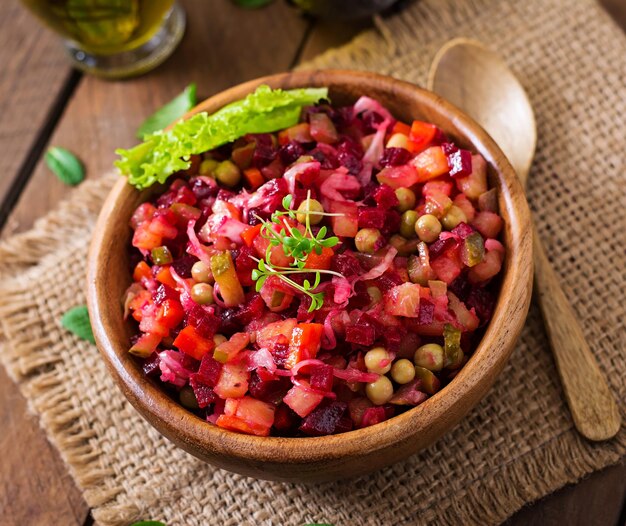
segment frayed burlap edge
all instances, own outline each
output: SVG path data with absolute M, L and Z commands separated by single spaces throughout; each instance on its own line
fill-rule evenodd
M 89 506 L 95 508 L 105 506 L 113 500 L 122 488 L 102 490 L 102 481 L 113 474 L 112 470 L 104 468 L 100 454 L 89 444 L 95 433 L 81 426 L 78 419 L 80 414 L 70 402 L 66 386 L 60 380 L 56 366 L 61 357 L 50 353 L 51 339 L 45 336 L 34 340 L 19 336 L 23 330 L 33 324 L 29 315 L 36 307 L 35 298 L 14 278 L 23 272 L 36 271 L 38 265 L 49 257 L 56 257 L 59 249 L 72 249 L 72 239 L 82 244 L 102 205 L 103 199 L 118 176 L 111 174 L 84 183 L 54 210 L 36 221 L 32 229 L 0 242 L 0 277 L 3 281 L 3 293 L 0 299 L 0 360 L 27 400 L 29 410 L 39 417 L 41 426 L 52 444 L 56 447 Z M 87 348 L 90 344 L 80 341 L 79 347 Z M 11 346 L 7 345 L 7 336 L 11 336 Z

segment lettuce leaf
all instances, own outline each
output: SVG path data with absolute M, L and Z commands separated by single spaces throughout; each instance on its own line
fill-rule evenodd
M 174 172 L 190 167 L 189 156 L 202 153 L 233 141 L 247 133 L 265 133 L 274 132 L 295 125 L 298 121 L 302 107 L 313 104 L 327 97 L 328 92 L 327 88 L 308 88 L 289 90 L 273 90 L 264 84 L 244 99 L 231 103 L 210 116 L 205 112 L 197 114 L 185 121 L 178 122 L 168 131 L 157 131 L 145 137 L 144 142 L 128 150 L 119 149 L 115 152 L 121 158 L 114 163 L 122 174 L 128 177 L 129 183 L 140 189 L 146 188 L 157 182 L 162 183 Z

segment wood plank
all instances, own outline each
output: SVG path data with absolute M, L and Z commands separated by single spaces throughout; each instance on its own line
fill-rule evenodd
M 237 7 L 231 2 L 220 2 L 219 9 L 211 2 L 204 0 L 190 0 L 182 2 L 188 14 L 188 28 L 180 47 L 161 67 L 145 76 L 122 82 L 109 82 L 86 76 L 76 91 L 49 143 L 67 147 L 84 160 L 90 178 L 112 169 L 115 148 L 132 146 L 138 140 L 133 136 L 139 124 L 157 108 L 177 94 L 189 83 L 197 82 L 199 100 L 227 87 L 258 76 L 289 69 L 309 23 L 282 2 L 275 2 L 265 8 L 257 10 L 245 10 Z M 40 162 L 7 225 L 6 234 L 28 229 L 36 218 L 42 215 L 68 193 L 68 188 L 59 183 Z
M 0 157 L 0 201 L 4 202 L 19 176 L 28 176 L 34 164 L 29 157 L 47 123 L 55 113 L 59 96 L 70 79 L 71 69 L 65 57 L 59 40 L 52 32 L 45 30 L 21 4 L 14 0 L 3 6 L 3 15 L 0 19 L 0 143 L 5 154 Z M 66 470 L 56 450 L 49 444 L 35 419 L 26 415 L 26 401 L 0 367 L 0 427 L 3 431 L 0 441 L 0 456 L 2 463 L 0 474 L 0 508 L 3 512 L 3 524 L 13 525 L 82 524 L 89 510 Z M 7 210 L 0 210 L 1 217 Z
M 524 508 L 504 523 L 504 526 L 525 526 L 533 524 L 539 524 L 543 526 L 619 526 L 620 513 L 626 498 L 626 462 L 592 474 L 587 478 L 575 485 L 569 485 L 532 505 Z
M 3 11 L 0 21 L 0 141 L 4 153 L 0 158 L 0 204 L 4 201 L 11 186 L 22 169 L 26 169 L 26 177 L 34 165 L 29 166 L 29 155 L 47 121 L 54 112 L 57 96 L 68 81 L 71 69 L 64 55 L 60 41 L 52 32 L 44 29 L 32 15 L 16 0 L 3 3 Z M 0 225 L 5 214 L 6 210 L 0 210 Z
M 82 525 L 89 513 L 89 509 L 66 469 L 56 449 L 48 442 L 35 417 L 26 414 L 26 402 L 14 383 L 9 379 L 5 370 L 0 366 L 0 428 L 2 432 L 0 439 L 0 507 L 2 513 L 1 524 L 8 526 L 47 526 L 52 524 L 75 525 Z

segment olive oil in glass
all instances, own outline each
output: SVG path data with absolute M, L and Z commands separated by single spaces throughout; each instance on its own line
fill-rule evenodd
M 182 37 L 185 25 L 184 13 L 175 0 L 22 0 L 25 5 L 47 25 L 64 38 L 66 48 L 77 67 L 91 73 L 106 77 L 124 77 L 142 73 L 156 66 L 171 54 Z

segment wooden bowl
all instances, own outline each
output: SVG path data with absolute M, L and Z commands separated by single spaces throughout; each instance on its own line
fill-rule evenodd
M 490 184 L 498 189 L 500 210 L 504 220 L 503 242 L 507 249 L 499 298 L 491 322 L 474 354 L 451 383 L 419 406 L 380 424 L 338 435 L 310 438 L 258 437 L 235 433 L 210 424 L 188 411 L 171 398 L 154 382 L 146 378 L 137 362 L 128 352 L 130 338 L 135 330 L 122 316 L 121 298 L 131 281 L 129 266 L 130 218 L 137 205 L 149 198 L 154 189 L 139 192 L 120 178 L 105 202 L 96 226 L 88 261 L 88 304 L 96 341 L 110 372 L 132 405 L 157 429 L 176 444 L 195 456 L 219 467 L 254 477 L 285 481 L 324 481 L 364 474 L 401 460 L 430 445 L 462 419 L 480 400 L 494 382 L 512 351 L 526 318 L 531 295 L 532 267 L 530 216 L 522 188 L 511 166 L 495 143 L 479 125 L 440 97 L 406 82 L 370 73 L 328 70 L 281 74 L 246 82 L 216 95 L 198 105 L 188 116 L 201 111 L 213 112 L 253 91 L 261 83 L 275 88 L 327 86 L 334 104 L 352 104 L 362 93 L 379 100 L 394 116 L 407 122 L 417 119 L 433 122 L 462 146 L 482 154 L 488 163 Z

